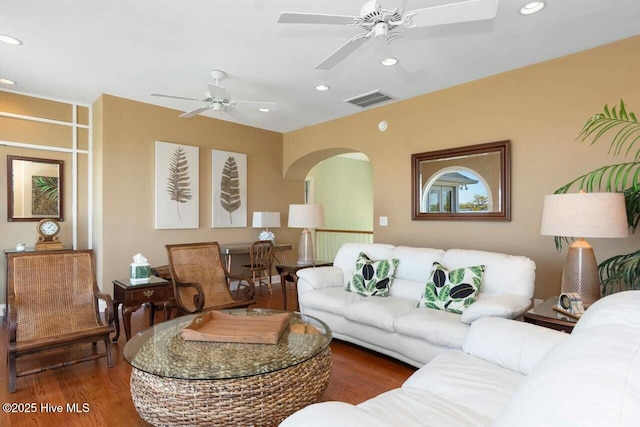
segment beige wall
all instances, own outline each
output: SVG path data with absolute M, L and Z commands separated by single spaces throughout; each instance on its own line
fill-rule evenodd
M 58 237 L 65 247 L 71 247 L 73 243 L 72 222 L 72 193 L 73 189 L 72 170 L 72 156 L 71 152 L 50 151 L 58 149 L 71 149 L 73 145 L 73 127 L 68 125 L 72 123 L 74 104 L 49 100 L 0 91 L 0 112 L 40 119 L 56 120 L 68 124 L 38 122 L 25 118 L 1 116 L 0 121 L 0 203 L 0 250 L 14 250 L 17 243 L 25 243 L 28 248 L 33 248 L 38 236 L 36 229 L 37 221 L 15 222 L 8 222 L 7 185 L 7 156 L 12 155 L 46 159 L 63 160 L 64 191 L 64 220 L 61 224 L 61 231 Z M 81 226 L 87 223 L 88 201 L 87 175 L 88 155 L 78 153 L 78 222 Z M 4 304 L 6 287 L 5 278 L 5 257 L 1 256 L 0 264 L 0 304 Z M 86 248 L 88 244 L 88 235 L 86 227 L 78 230 L 78 248 Z M 88 144 L 88 134 L 86 129 L 77 128 L 78 146 L 86 148 Z M 78 118 L 87 116 L 88 108 L 84 106 L 77 106 Z M 87 124 L 86 119 L 79 119 L 78 123 Z
M 315 152 L 336 147 L 365 153 L 372 163 L 374 178 L 374 241 L 417 246 L 481 249 L 529 256 L 537 263 L 536 297 L 545 298 L 558 293 L 562 265 L 566 251 L 559 255 L 555 250 L 552 237 L 539 235 L 543 197 L 575 177 L 605 164 L 616 163 L 622 159 L 608 157 L 605 142 L 594 146 L 574 141 L 586 119 L 603 108 L 604 103 L 615 104 L 622 98 L 626 100 L 631 111 L 640 112 L 640 86 L 638 82 L 640 36 L 609 45 L 374 109 L 340 119 L 284 134 L 284 175 L 297 177 L 309 167 L 307 159 L 319 160 L 326 156 Z M 411 221 L 411 178 L 410 155 L 415 153 L 502 140 L 512 140 L 512 222 L 493 222 Z M 639 247 L 638 235 L 625 239 L 590 239 L 599 262 L 614 254 L 631 252 Z M 387 132 L 378 132 L 377 123 L 385 119 L 389 125 Z M 378 216 L 388 216 L 389 227 L 378 227 Z
M 94 105 L 94 130 L 95 214 L 94 218 L 96 250 L 101 270 L 99 274 L 103 288 L 111 292 L 113 279 L 127 278 L 132 256 L 139 252 L 149 259 L 153 266 L 167 263 L 165 245 L 172 243 L 214 241 L 225 243 L 256 241 L 260 230 L 251 228 L 251 216 L 254 211 L 281 211 L 283 227 L 287 223 L 288 203 L 303 203 L 303 180 L 286 180 L 282 178 L 282 134 L 200 116 L 189 119 L 180 119 L 176 111 L 107 95 L 103 95 Z M 199 170 L 200 228 L 186 230 L 154 230 L 154 160 L 155 140 L 199 147 Z M 248 226 L 241 228 L 211 228 L 211 149 L 246 153 L 248 169 Z M 300 231 L 283 228 L 273 230 L 279 242 L 290 242 L 296 246 Z M 290 252 L 288 260 L 295 260 L 295 252 Z

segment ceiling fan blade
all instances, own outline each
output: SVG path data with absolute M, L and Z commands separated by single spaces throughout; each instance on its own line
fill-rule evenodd
M 316 69 L 328 70 L 337 64 L 364 44 L 365 41 L 370 37 L 373 32 L 359 34 L 355 36 L 327 57 L 314 67 Z
M 353 24 L 355 22 L 356 16 L 335 15 L 329 14 L 303 13 L 295 12 L 282 12 L 279 17 L 277 23 L 289 23 L 312 24 L 320 24 L 343 25 Z
M 403 16 L 408 18 L 408 22 L 404 24 L 407 27 L 422 27 L 483 20 L 487 20 L 495 18 L 497 12 L 498 0 L 467 0 L 465 1 L 409 11 L 405 12 Z
M 209 93 L 212 99 L 216 100 L 214 99 L 222 100 L 226 99 L 226 92 L 225 88 L 220 86 L 213 83 L 209 83 L 208 86 Z
M 243 104 L 248 106 L 252 106 L 254 108 L 259 109 L 261 108 L 268 109 L 271 111 L 278 111 L 279 109 L 278 104 L 274 102 L 249 101 L 235 100 L 234 99 L 233 103 L 238 105 L 242 105 Z
M 161 97 L 177 99 L 188 100 L 196 101 L 200 101 L 199 99 L 184 97 L 161 94 L 153 93 L 152 92 L 151 96 Z
M 212 107 L 200 107 L 186 112 L 178 116 L 181 118 L 190 118 L 195 116 L 211 108 Z

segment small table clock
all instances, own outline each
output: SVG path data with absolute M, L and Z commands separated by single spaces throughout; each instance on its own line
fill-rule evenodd
M 37 226 L 37 231 L 39 235 L 38 240 L 35 244 L 35 250 L 51 250 L 62 249 L 63 247 L 62 243 L 58 240 L 57 236 L 60 231 L 60 225 L 57 220 L 49 218 L 41 219 Z

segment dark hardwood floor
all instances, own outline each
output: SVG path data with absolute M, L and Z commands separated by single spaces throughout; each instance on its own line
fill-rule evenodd
M 124 333 L 113 346 L 114 368 L 107 368 L 105 358 L 18 378 L 16 393 L 8 394 L 7 358 L 8 328 L 3 323 L 0 329 L 0 348 L 4 362 L 0 367 L 0 402 L 4 405 L 0 417 L 0 427 L 37 426 L 148 426 L 137 414 L 130 395 L 129 384 L 131 368 L 121 355 L 125 342 Z M 378 354 L 341 341 L 334 340 L 331 345 L 333 356 L 333 368 L 329 385 L 320 401 L 337 400 L 356 404 L 400 385 L 414 372 L 415 368 Z M 56 359 L 64 360 L 69 352 L 78 353 L 87 353 L 91 351 L 90 345 L 81 345 L 68 350 L 55 351 L 42 355 L 35 355 L 18 359 L 18 371 L 35 364 L 44 357 L 49 363 Z M 282 295 L 280 285 L 275 283 L 272 297 L 265 288 L 258 291 L 256 307 L 282 309 Z M 147 327 L 148 312 L 143 307 L 132 315 L 132 329 L 134 334 Z M 5 413 L 7 403 L 15 409 L 36 408 L 34 413 Z M 292 289 L 288 287 L 289 308 L 295 307 Z M 66 407 L 75 405 L 77 413 L 69 412 Z M 156 315 L 159 322 L 162 313 Z

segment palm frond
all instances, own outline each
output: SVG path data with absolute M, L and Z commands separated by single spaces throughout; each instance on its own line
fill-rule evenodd
M 56 201 L 58 198 L 59 186 L 57 177 L 41 176 L 33 176 L 33 181 L 32 185 L 40 191 L 47 200 Z
M 640 289 L 640 250 L 624 255 L 616 255 L 602 262 L 599 266 L 599 270 L 602 286 L 602 293 L 605 295 L 625 290 L 636 290 Z
M 229 156 L 222 170 L 221 182 L 220 203 L 223 208 L 224 209 L 229 212 L 230 223 L 233 224 L 232 217 L 233 212 L 240 208 L 241 204 L 239 175 L 238 166 L 234 157 Z
M 173 153 L 170 162 L 166 190 L 171 201 L 176 201 L 176 210 L 178 218 L 181 220 L 179 208 L 179 203 L 187 203 L 192 197 L 189 179 L 189 166 L 185 151 L 182 147 L 178 147 Z
M 617 110 L 615 105 L 611 110 L 606 104 L 602 113 L 596 114 L 586 121 L 582 129 L 577 138 L 583 141 L 590 139 L 592 145 L 611 130 L 617 131 L 611 140 L 608 153 L 615 155 L 619 155 L 627 145 L 625 156 L 629 154 L 636 142 L 640 141 L 640 126 L 634 113 L 627 111 L 623 100 L 621 100 Z M 640 150 L 638 150 L 633 158 L 636 163 L 640 160 Z

